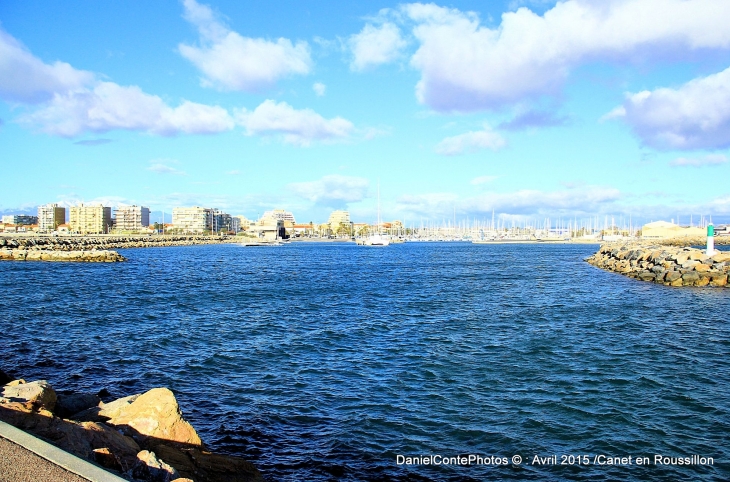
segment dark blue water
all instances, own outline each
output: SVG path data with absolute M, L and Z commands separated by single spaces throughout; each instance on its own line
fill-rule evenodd
M 582 261 L 596 246 L 490 245 L 413 243 L 380 249 L 338 244 L 296 244 L 275 248 L 244 248 L 232 245 L 122 250 L 129 262 L 116 264 L 0 262 L 0 367 L 28 379 L 46 378 L 57 388 L 96 391 L 106 387 L 116 397 L 168 385 L 177 395 L 184 413 L 211 448 L 251 459 L 271 481 L 332 480 L 458 481 L 465 480 L 730 480 L 730 289 L 664 287 L 601 271 Z M 398 466 L 397 456 L 454 455 L 523 456 L 521 465 Z M 637 466 L 636 456 L 713 456 L 713 466 Z M 535 456 L 552 456 L 590 456 L 590 466 L 532 465 Z M 593 465 L 595 455 L 633 457 L 631 467 Z

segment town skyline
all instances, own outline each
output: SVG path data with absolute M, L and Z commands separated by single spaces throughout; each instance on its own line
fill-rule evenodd
M 632 216 L 639 221 L 711 218 L 717 223 L 730 222 L 730 187 L 720 180 L 730 178 L 730 96 L 726 87 L 730 82 L 730 7 L 710 1 L 635 0 L 545 2 L 505 0 L 485 6 L 469 1 L 436 4 L 367 2 L 356 5 L 322 5 L 311 2 L 280 2 L 264 6 L 225 1 L 184 0 L 142 6 L 50 3 L 35 1 L 0 4 L 0 137 L 5 185 L 0 196 L 2 214 L 33 214 L 38 204 L 148 205 L 153 213 L 167 212 L 167 222 L 174 206 L 212 206 L 253 219 L 265 211 L 282 207 L 315 222 L 337 209 L 349 210 L 353 217 L 371 223 L 376 217 L 378 184 L 384 218 L 412 222 L 490 218 L 493 210 L 504 219 Z

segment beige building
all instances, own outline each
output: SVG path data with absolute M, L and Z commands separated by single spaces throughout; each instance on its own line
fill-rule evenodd
M 115 211 L 115 217 L 114 226 L 116 230 L 123 231 L 139 231 L 148 226 L 149 226 L 150 209 L 146 207 L 133 205 L 134 206 L 120 206 Z
M 57 205 L 56 203 L 49 204 L 38 206 L 38 216 L 39 232 L 51 232 L 56 230 L 58 226 L 65 223 L 66 213 L 66 209 Z
M 188 233 L 201 233 L 205 231 L 211 231 L 213 226 L 213 209 L 200 207 L 177 207 L 173 208 L 172 221 L 175 230 L 177 230 Z
M 233 216 L 239 220 L 239 229 L 243 231 L 247 231 L 251 225 L 251 221 L 249 219 L 242 215 L 237 215 L 239 216 Z
M 693 227 L 682 227 L 670 222 L 661 221 L 657 221 L 646 224 L 642 228 L 642 239 L 665 239 L 679 237 L 705 237 L 707 232 L 705 228 Z
M 70 208 L 69 217 L 69 223 L 71 232 L 82 234 L 103 234 L 108 233 L 112 225 L 111 207 L 107 207 L 100 205 L 87 206 L 83 204 L 78 205 Z
M 256 235 L 264 240 L 269 240 L 283 239 L 287 237 L 285 223 L 283 220 L 266 217 L 262 217 L 262 219 L 255 223 L 252 223 L 249 227 L 248 232 Z

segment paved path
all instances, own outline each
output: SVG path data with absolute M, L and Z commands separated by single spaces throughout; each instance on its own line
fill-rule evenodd
M 38 482 L 42 481 L 65 482 L 89 482 L 88 480 L 70 472 L 24 448 L 0 436 L 0 482 Z

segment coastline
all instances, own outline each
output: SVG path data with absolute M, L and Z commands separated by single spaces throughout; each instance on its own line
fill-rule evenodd
M 153 388 L 144 393 L 128 396 L 104 403 L 99 394 L 56 392 L 46 380 L 28 382 L 8 375 L 0 370 L 0 420 L 50 443 L 61 449 L 131 481 L 174 482 L 263 482 L 263 477 L 255 466 L 243 458 L 210 452 L 192 426 L 184 418 L 173 393 L 168 388 Z

